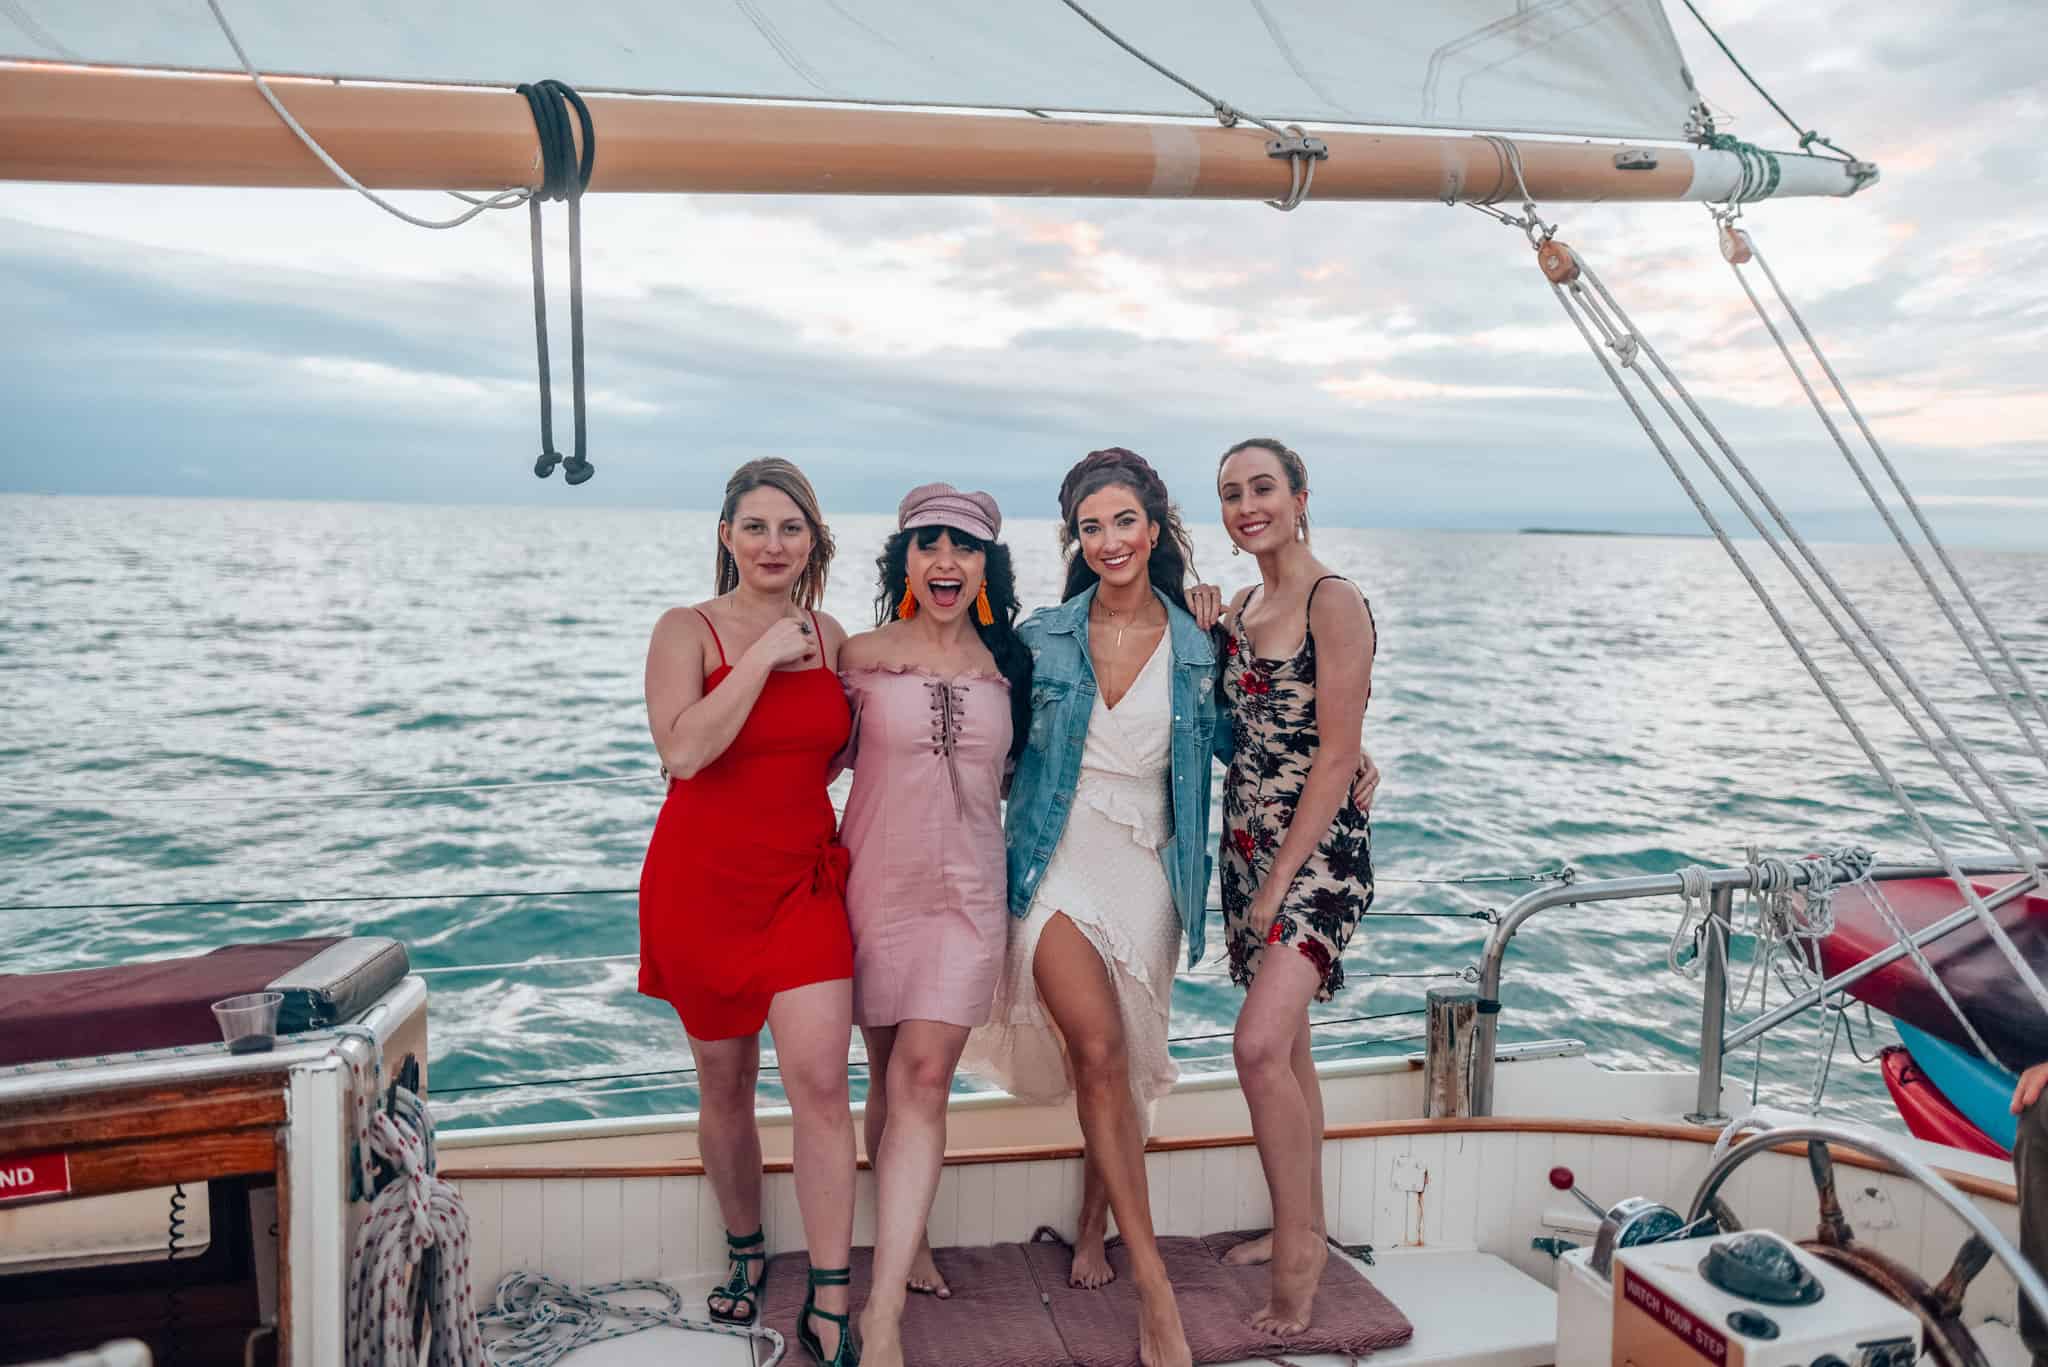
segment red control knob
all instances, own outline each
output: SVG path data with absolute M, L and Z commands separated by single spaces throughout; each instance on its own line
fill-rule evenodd
M 1557 1166 L 1549 1170 L 1548 1177 L 1549 1182 L 1557 1191 L 1570 1193 L 1587 1210 L 1595 1216 L 1604 1218 L 1606 1213 L 1601 1207 L 1576 1186 L 1574 1174 L 1569 1167 Z

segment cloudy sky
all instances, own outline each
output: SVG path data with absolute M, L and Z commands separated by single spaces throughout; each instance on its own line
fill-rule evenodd
M 344 192 L 252 192 L 0 185 L 0 491 L 707 506 L 736 461 L 775 452 L 805 464 L 832 508 L 883 511 L 910 482 L 940 476 L 989 486 L 1019 515 L 1050 515 L 1059 472 L 1090 447 L 1123 443 L 1154 457 L 1194 515 L 1209 521 L 1215 454 L 1243 434 L 1282 435 L 1309 458 L 1319 521 L 1362 526 L 1688 528 L 1692 513 L 1544 288 L 1518 236 L 1461 207 L 1311 204 L 1288 216 L 1254 204 L 598 197 L 585 210 L 592 449 L 599 477 L 576 492 L 530 476 L 537 427 L 524 214 L 492 215 L 452 234 L 406 228 Z M 1791 113 L 1882 166 L 1884 181 L 1851 201 L 1766 204 L 1748 221 L 1901 466 L 1957 542 L 2048 549 L 2048 32 L 2036 4 L 1716 0 L 1702 7 Z M 1700 206 L 1558 206 L 1552 214 L 1816 535 L 1865 539 L 1877 526 L 1724 264 Z M 1731 132 L 1779 147 L 1792 137 L 1674 4 L 1692 69 Z M 560 444 L 567 446 L 564 270 L 555 263 Z

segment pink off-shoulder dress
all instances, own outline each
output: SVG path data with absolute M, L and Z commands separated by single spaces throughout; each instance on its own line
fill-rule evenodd
M 864 666 L 841 673 L 854 718 L 850 751 L 854 775 L 840 831 L 851 858 L 846 899 L 854 943 L 854 1021 L 866 1027 L 887 1027 L 915 1018 L 971 1027 L 986 1023 L 1009 932 L 1001 788 L 1012 737 L 1009 687 L 999 675 L 972 673 L 946 679 L 922 670 Z

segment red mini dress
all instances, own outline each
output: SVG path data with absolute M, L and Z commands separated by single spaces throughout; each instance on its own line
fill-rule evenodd
M 672 778 L 643 863 L 639 894 L 641 946 L 639 992 L 671 1003 L 691 1037 L 708 1040 L 750 1036 L 762 1030 L 774 994 L 816 982 L 852 977 L 852 942 L 845 900 L 848 854 L 839 842 L 827 788 L 828 767 L 849 736 L 850 712 L 836 672 L 821 665 L 813 669 L 772 672 L 737 735 L 722 755 L 690 779 Z M 707 696 L 731 671 L 714 627 L 721 663 L 704 681 Z

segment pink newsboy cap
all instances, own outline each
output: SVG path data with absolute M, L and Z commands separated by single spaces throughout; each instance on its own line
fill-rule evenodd
M 996 500 L 988 493 L 980 491 L 963 492 L 946 483 L 936 482 L 914 488 L 899 502 L 898 519 L 899 532 L 932 525 L 957 529 L 987 542 L 997 539 L 1002 519 Z

